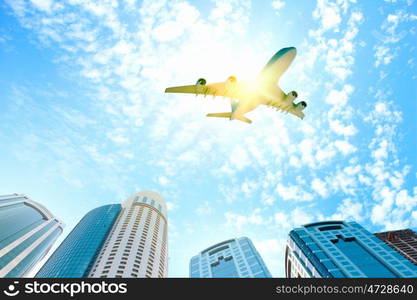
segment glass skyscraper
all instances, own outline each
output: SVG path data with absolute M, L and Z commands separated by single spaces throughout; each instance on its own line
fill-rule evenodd
M 93 209 L 84 216 L 38 272 L 36 277 L 51 278 L 80 278 L 87 277 L 107 237 L 121 210 L 121 204 L 114 204 L 110 205 L 106 205 Z
M 24 195 L 18 194 L 0 196 L 0 277 L 24 277 L 34 266 L 38 262 L 45 256 L 52 246 L 54 242 L 63 230 L 63 224 L 57 219 L 43 206 Z
M 252 243 L 249 238 L 245 237 L 227 240 L 223 242 L 211 246 L 192 258 L 190 262 L 190 278 L 238 278 L 249 277 L 270 278 L 271 275 L 259 254 Z
M 50 278 L 59 278 L 63 277 L 82 278 L 90 277 L 95 278 L 112 278 L 145 277 L 161 278 L 167 276 L 168 261 L 167 228 L 167 210 L 165 201 L 160 194 L 152 191 L 143 191 L 134 194 L 127 198 L 121 205 L 117 204 L 101 206 L 88 212 L 39 271 L 35 277 Z
M 355 222 L 332 221 L 307 224 L 290 232 L 285 253 L 285 269 L 287 278 L 301 277 L 328 278 L 336 277 L 343 278 L 362 278 L 366 277 L 373 278 L 390 278 L 417 277 L 417 267 L 368 231 Z

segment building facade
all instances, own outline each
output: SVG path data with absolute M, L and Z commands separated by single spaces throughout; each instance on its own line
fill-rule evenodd
M 403 230 L 391 231 L 387 232 L 377 233 L 373 234 L 392 248 L 415 265 L 417 265 L 417 234 L 413 231 L 409 229 Z
M 38 272 L 35 277 L 48 278 L 82 278 L 87 277 L 113 226 L 121 210 L 121 204 L 112 204 L 99 207 L 92 210 L 85 215 L 74 228 Z
M 122 209 L 103 246 L 89 274 L 89 277 L 103 278 L 110 277 L 114 278 L 121 277 L 149 277 L 160 278 L 167 277 L 168 270 L 167 251 L 167 210 L 165 202 L 162 197 L 158 193 L 151 191 L 143 191 L 130 196 L 122 205 Z
M 394 278 L 417 277 L 417 267 L 361 226 L 355 222 L 329 221 L 305 225 L 290 232 L 285 253 L 285 269 L 287 278 L 301 277 L 326 278 L 338 277 L 343 278 Z
M 256 277 L 261 278 L 270 278 L 271 275 L 264 262 L 249 238 L 245 237 L 227 240 L 209 247 L 192 258 L 190 262 L 190 278 L 197 278 L 252 278 Z
M 63 232 L 63 223 L 53 216 L 50 211 L 40 204 L 21 194 L 0 196 L 0 277 L 24 277 L 48 252 L 57 238 Z

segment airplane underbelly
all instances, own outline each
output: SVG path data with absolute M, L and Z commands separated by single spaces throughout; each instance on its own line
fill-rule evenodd
M 257 98 L 255 101 L 247 101 L 239 103 L 239 104 L 233 112 L 233 115 L 243 115 L 253 110 L 257 107 L 258 107 L 260 103 L 259 102 Z
M 283 101 L 283 99 L 285 95 L 282 91 L 282 90 L 277 87 L 269 87 L 261 90 L 259 94 L 258 99 L 259 104 L 269 105 L 269 104 Z

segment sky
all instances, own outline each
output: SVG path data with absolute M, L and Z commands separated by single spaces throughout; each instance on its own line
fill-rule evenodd
M 169 277 L 188 277 L 189 259 L 211 245 L 235 237 L 247 236 L 251 239 L 274 277 L 284 277 L 284 252 L 289 230 L 304 224 L 326 220 L 356 221 L 372 232 L 417 227 L 417 69 L 417 4 L 415 0 L 356 1 L 352 0 L 316 1 L 310 0 L 276 1 L 225 0 L 199 1 L 171 0 L 134 1 L 93 0 L 0 0 L 0 194 L 23 193 L 45 206 L 66 224 L 64 232 L 55 244 L 54 249 L 88 211 L 102 205 L 121 202 L 134 192 L 151 189 L 162 194 L 168 205 Z M 307 101 L 304 120 L 262 106 L 249 113 L 252 124 L 206 117 L 206 113 L 230 111 L 229 99 L 163 93 L 167 86 L 194 84 L 201 76 L 209 82 L 225 81 L 232 74 L 239 80 L 255 78 L 266 63 L 280 48 L 297 47 L 297 56 L 279 83 L 285 93 L 296 89 L 300 100 Z

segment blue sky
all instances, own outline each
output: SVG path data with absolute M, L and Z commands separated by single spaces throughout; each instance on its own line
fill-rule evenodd
M 372 232 L 417 227 L 417 121 L 417 79 L 416 64 L 417 4 L 412 0 L 359 1 L 347 0 L 325 1 L 157 1 L 12 0 L 0 2 L 0 169 L 0 194 L 23 193 L 46 206 L 67 224 L 60 242 L 86 212 L 100 205 L 120 202 L 135 191 L 152 188 L 163 195 L 169 206 L 169 276 L 188 277 L 188 259 L 210 245 L 232 237 L 249 236 L 262 255 L 273 276 L 284 276 L 284 248 L 288 232 L 293 228 L 309 222 L 334 219 L 355 220 Z M 209 82 L 223 81 L 232 74 L 241 79 L 253 78 L 276 51 L 289 46 L 298 47 L 297 57 L 279 83 L 285 91 L 296 90 L 301 100 L 307 101 L 306 118 L 302 120 L 262 107 L 248 114 L 253 123 L 204 118 L 207 112 L 222 112 L 230 109 L 227 99 L 206 100 L 189 95 L 163 94 L 165 87 L 193 83 L 202 76 Z

